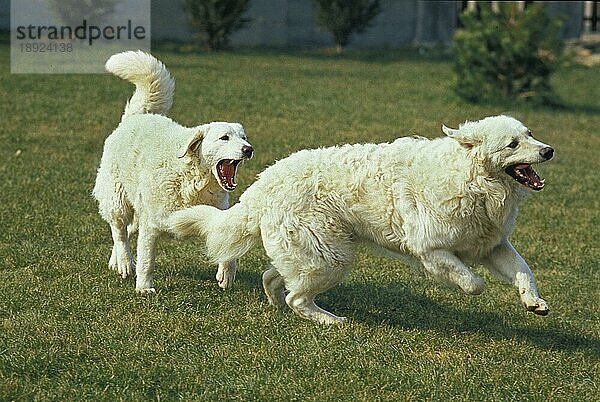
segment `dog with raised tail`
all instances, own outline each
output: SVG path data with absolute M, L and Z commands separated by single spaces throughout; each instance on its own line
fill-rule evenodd
M 175 82 L 166 67 L 152 55 L 139 51 L 129 51 L 112 55 L 106 63 L 106 70 L 136 85 L 135 92 L 126 105 L 120 124 L 106 140 L 93 192 L 98 203 L 101 216 L 110 226 L 113 244 L 109 267 L 125 278 L 136 272 L 136 291 L 143 293 L 154 293 L 153 275 L 157 240 L 167 227 L 166 220 L 174 211 L 201 204 L 226 209 L 229 205 L 228 193 L 236 188 L 236 171 L 241 162 L 252 157 L 253 150 L 240 123 L 214 122 L 191 127 L 184 127 L 164 116 L 172 106 Z M 226 289 L 232 286 L 236 270 L 235 260 L 220 261 L 217 276 L 219 286 Z M 130 243 L 131 235 L 138 231 L 137 264 L 133 259 Z
M 441 280 L 457 287 L 469 294 L 481 294 L 484 289 L 483 279 L 471 271 L 471 265 L 483 264 L 494 274 L 515 286 L 526 309 L 540 315 L 547 315 L 548 304 L 539 296 L 531 269 L 508 240 L 515 226 L 519 204 L 529 190 L 541 190 L 545 184 L 531 166 L 553 158 L 554 149 L 532 137 L 531 131 L 515 118 L 496 116 L 461 125 L 458 129 L 443 128 L 446 137 L 431 140 L 424 138 L 400 138 L 391 143 L 350 145 L 299 151 L 267 168 L 240 197 L 239 203 L 224 211 L 208 206 L 196 206 L 174 212 L 168 220 L 170 230 L 180 236 L 201 235 L 206 237 L 207 253 L 212 260 L 220 263 L 237 259 L 261 240 L 271 262 L 263 277 L 263 286 L 269 301 L 275 305 L 287 305 L 302 317 L 327 324 L 345 320 L 315 305 L 315 296 L 338 284 L 348 274 L 356 242 L 366 242 L 384 249 Z

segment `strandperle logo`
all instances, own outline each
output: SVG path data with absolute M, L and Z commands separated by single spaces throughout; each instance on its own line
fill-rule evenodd
M 89 25 L 87 20 L 84 19 L 81 25 L 75 27 L 67 26 L 38 26 L 32 25 L 16 27 L 16 39 L 21 40 L 41 40 L 45 39 L 53 41 L 60 40 L 60 41 L 77 39 L 80 40 L 86 40 L 90 46 L 97 40 L 118 40 L 125 39 L 130 40 L 134 39 L 141 40 L 145 39 L 147 34 L 145 26 L 133 25 L 132 20 L 127 20 L 127 25 L 116 26 L 108 25 L 101 27 L 94 25 Z
M 11 0 L 11 73 L 103 73 L 106 60 L 113 54 L 128 50 L 137 50 L 150 51 L 150 0 Z

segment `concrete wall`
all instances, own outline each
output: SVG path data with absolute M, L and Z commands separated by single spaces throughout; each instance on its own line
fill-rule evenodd
M 184 0 L 151 0 L 151 23 L 152 39 L 169 39 L 183 41 L 189 41 L 192 36 L 188 24 L 187 18 L 184 9 Z
M 363 33 L 352 35 L 350 47 L 379 47 L 383 46 L 398 47 L 422 42 L 431 43 L 449 43 L 456 24 L 457 2 L 447 1 L 390 0 L 381 0 L 382 11 L 374 20 L 372 26 Z M 315 46 L 330 46 L 334 44 L 332 36 L 315 25 L 312 0 L 251 0 L 249 9 L 246 16 L 252 20 L 247 27 L 231 35 L 231 43 L 235 46 L 304 47 Z M 189 40 L 191 36 L 183 10 L 184 0 L 153 0 L 152 5 L 152 25 L 153 39 L 172 39 L 184 41 Z
M 584 7 L 583 2 L 579 1 L 574 2 L 564 1 L 552 1 L 547 3 L 548 10 L 551 15 L 556 15 L 562 17 L 565 21 L 560 33 L 561 37 L 565 39 L 570 39 L 579 38 L 583 32 L 583 17 Z
M 10 0 L 0 0 L 0 30 L 9 30 L 10 28 Z
M 350 47 L 397 47 L 411 45 L 449 43 L 456 26 L 457 14 L 457 1 L 388 0 L 381 0 L 382 11 L 375 19 L 373 25 L 362 34 L 354 34 Z M 251 0 L 247 16 L 252 19 L 248 27 L 232 35 L 231 41 L 234 46 L 306 47 L 315 46 L 333 46 L 333 40 L 331 35 L 320 30 L 314 22 L 312 0 Z M 184 10 L 184 0 L 151 0 L 152 20 L 152 39 L 171 39 L 181 41 L 189 41 L 192 37 Z M 579 38 L 582 32 L 583 1 L 553 1 L 547 2 L 550 13 L 567 18 L 561 34 L 565 38 Z M 0 0 L 0 29 L 10 29 L 10 0 Z

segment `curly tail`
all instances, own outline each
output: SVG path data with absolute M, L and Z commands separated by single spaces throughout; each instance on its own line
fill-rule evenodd
M 174 234 L 181 237 L 200 235 L 206 237 L 207 256 L 215 263 L 223 263 L 237 259 L 249 251 L 251 247 L 257 243 L 260 235 L 259 227 L 251 222 L 239 203 L 227 210 L 222 210 L 206 205 L 199 205 L 173 212 L 168 219 L 168 229 Z
M 175 86 L 175 82 L 164 64 L 151 55 L 141 51 L 128 51 L 113 55 L 107 61 L 105 65 L 106 70 L 117 76 L 133 83 L 136 87 L 134 94 L 128 102 L 124 111 L 123 118 L 131 115 L 148 113 L 155 114 L 164 114 L 169 111 L 172 105 Z

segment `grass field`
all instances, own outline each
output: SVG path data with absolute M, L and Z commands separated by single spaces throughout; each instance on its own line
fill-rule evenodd
M 548 181 L 545 190 L 530 197 L 521 212 L 513 242 L 530 264 L 552 313 L 546 317 L 533 316 L 521 307 L 515 290 L 482 272 L 488 286 L 483 294 L 474 298 L 439 285 L 396 262 L 360 252 L 350 278 L 318 299 L 321 306 L 352 319 L 346 326 L 322 327 L 295 317 L 291 311 L 269 308 L 262 291 L 260 277 L 267 260 L 262 249 L 254 249 L 240 260 L 241 267 L 234 290 L 223 293 L 213 280 L 215 268 L 206 262 L 198 240 L 182 242 L 166 239 L 160 244 L 155 282 L 158 292 L 152 298 L 135 295 L 133 280 L 122 280 L 106 268 L 112 244 L 108 227 L 100 218 L 91 193 L 105 138 L 118 122 L 133 86 L 110 75 L 10 75 L 8 46 L 0 48 L 0 400 L 140 400 L 144 399 L 229 400 L 541 400 L 591 401 L 600 399 L 600 275 L 599 270 L 600 70 L 572 66 L 559 71 L 553 82 L 565 108 L 553 109 L 511 104 L 492 106 L 465 104 L 453 94 L 451 63 L 443 58 L 423 58 L 407 53 L 349 53 L 339 58 L 323 57 L 318 52 L 276 53 L 270 51 L 193 55 L 164 50 L 155 54 L 168 65 L 178 83 L 172 117 L 186 125 L 215 120 L 243 121 L 257 156 L 242 167 L 234 200 L 264 167 L 298 149 L 351 142 L 386 142 L 405 135 L 439 136 L 441 122 L 454 126 L 463 121 L 508 111 L 525 122 L 540 140 L 554 145 L 557 157 L 537 170 Z

